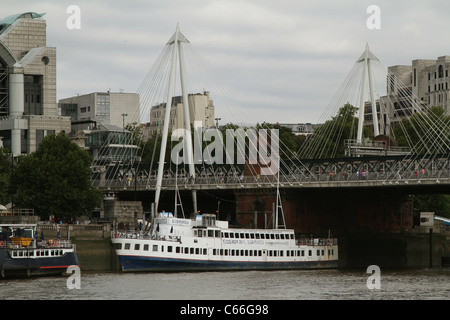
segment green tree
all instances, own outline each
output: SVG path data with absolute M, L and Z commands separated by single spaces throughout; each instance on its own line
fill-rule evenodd
M 10 201 L 11 197 L 11 191 L 10 187 L 11 179 L 11 159 L 4 148 L 0 148 L 0 204 L 5 204 Z
M 345 139 L 355 139 L 358 123 L 358 119 L 355 115 L 359 108 L 357 108 L 348 103 L 339 109 L 338 114 L 327 121 L 315 130 L 314 134 L 308 138 L 304 146 L 299 152 L 299 156 L 302 158 L 324 158 L 345 157 Z M 367 127 L 363 127 L 363 139 L 372 138 L 372 133 Z
M 15 202 L 22 207 L 34 209 L 36 214 L 43 217 L 51 215 L 59 217 L 76 217 L 84 214 L 88 214 L 100 203 L 101 197 L 100 191 L 92 187 L 90 180 L 91 174 L 90 166 L 92 159 L 90 155 L 67 137 L 63 132 L 57 135 L 51 135 L 44 138 L 36 152 L 19 157 L 18 164 L 15 169 L 15 184 L 17 191 Z
M 416 154 L 423 154 L 427 153 L 431 154 L 448 152 L 448 148 L 450 140 L 450 116 L 445 115 L 445 112 L 441 106 L 433 106 L 423 113 L 414 113 L 411 117 L 403 119 L 401 124 L 394 129 L 395 138 L 399 146 L 411 148 Z
M 446 194 L 425 194 L 421 195 L 414 195 L 414 213 L 418 218 L 421 212 L 434 212 L 436 215 L 445 217 L 450 218 L 450 195 Z

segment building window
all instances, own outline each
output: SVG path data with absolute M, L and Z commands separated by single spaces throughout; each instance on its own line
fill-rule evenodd
M 443 66 L 441 64 L 438 68 L 438 72 L 439 78 L 443 78 L 444 74 Z

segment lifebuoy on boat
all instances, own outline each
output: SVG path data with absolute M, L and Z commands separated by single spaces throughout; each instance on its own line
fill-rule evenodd
M 0 241 L 0 248 L 3 248 L 4 246 L 4 241 Z

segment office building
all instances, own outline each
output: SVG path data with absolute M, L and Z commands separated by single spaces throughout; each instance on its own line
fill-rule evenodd
M 70 131 L 70 118 L 58 115 L 56 92 L 56 48 L 46 46 L 46 21 L 42 18 L 44 14 L 39 14 L 32 12 L 27 12 L 8 16 L 0 21 L 0 135 L 3 139 L 4 147 L 10 150 L 15 155 L 34 152 L 44 137 L 49 134 Z
M 135 122 L 139 124 L 140 118 L 140 106 L 139 95 L 135 93 L 113 92 L 97 92 L 60 99 L 58 104 L 61 111 L 61 115 L 71 117 L 73 123 L 90 120 L 98 122 L 107 125 L 113 125 L 118 127 L 122 127 L 127 124 Z
M 204 91 L 203 93 L 190 94 L 188 95 L 190 124 L 193 125 L 195 121 L 201 121 L 202 127 L 207 128 L 215 126 L 215 115 L 213 102 L 208 91 Z M 144 136 L 148 137 L 162 132 L 165 115 L 165 109 L 166 103 L 162 103 L 152 107 L 150 113 L 150 121 L 144 129 Z M 181 128 L 185 128 L 184 121 L 184 111 L 183 107 L 182 96 L 177 96 L 172 98 L 172 104 L 170 114 L 169 132 L 172 132 L 177 129 Z

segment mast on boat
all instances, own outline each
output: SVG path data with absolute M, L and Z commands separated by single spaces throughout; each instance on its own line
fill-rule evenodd
M 183 106 L 184 110 L 185 129 L 184 131 L 185 135 L 183 140 L 186 144 L 186 149 L 187 153 L 185 159 L 189 165 L 189 174 L 192 179 L 195 179 L 195 168 L 193 158 L 193 152 L 191 132 L 189 110 L 189 104 L 188 95 L 186 87 L 184 60 L 182 45 L 182 42 L 189 43 L 185 36 L 180 32 L 178 23 L 174 34 L 167 43 L 166 45 L 172 45 L 173 47 L 171 61 L 171 69 L 167 95 L 164 122 L 162 136 L 161 149 L 159 161 L 155 195 L 154 213 L 158 212 L 159 199 L 162 185 L 162 181 L 164 169 L 164 161 L 166 150 L 171 108 L 175 81 L 177 54 L 179 55 L 180 78 L 182 93 Z M 196 213 L 197 211 L 197 199 L 196 190 L 192 190 L 193 208 Z

